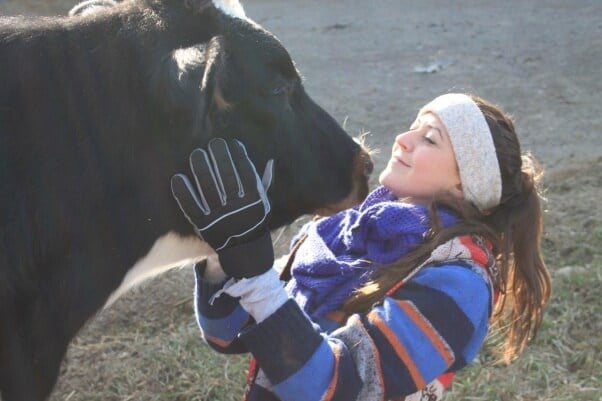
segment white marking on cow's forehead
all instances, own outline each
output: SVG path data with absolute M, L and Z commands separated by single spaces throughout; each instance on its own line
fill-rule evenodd
M 241 4 L 238 0 L 212 0 L 215 6 L 226 14 L 236 18 L 244 19 L 248 19 L 243 8 Z
M 171 232 L 156 240 L 147 254 L 135 263 L 133 267 L 129 269 L 120 286 L 111 295 L 105 305 L 105 308 L 109 306 L 130 289 L 150 278 L 178 267 L 182 267 L 193 264 L 211 255 L 215 255 L 214 251 L 207 243 L 202 241 L 196 236 L 183 237 L 177 234 Z

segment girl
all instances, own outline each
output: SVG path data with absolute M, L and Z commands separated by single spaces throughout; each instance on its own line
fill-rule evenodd
M 439 400 L 457 371 L 472 362 L 491 328 L 498 328 L 502 341 L 500 358 L 507 362 L 519 355 L 540 326 L 543 310 L 550 296 L 550 278 L 540 252 L 542 213 L 538 188 L 540 173 L 532 156 L 522 154 L 512 121 L 499 108 L 473 95 L 445 94 L 425 105 L 408 131 L 395 137 L 390 160 L 379 178 L 380 184 L 359 207 L 308 223 L 293 241 L 292 251 L 282 272 L 273 269 L 273 251 L 264 221 L 270 209 L 266 194 L 269 178 L 262 184 L 240 143 L 212 142 L 208 153 L 197 149 L 190 161 L 197 183 L 196 190 L 184 175 L 176 175 L 171 186 L 178 204 L 202 237 L 217 251 L 217 256 L 196 267 L 196 315 L 205 340 L 219 352 L 252 352 L 247 400 Z

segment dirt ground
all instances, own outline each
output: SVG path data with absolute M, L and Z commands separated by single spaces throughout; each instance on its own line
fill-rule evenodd
M 421 105 L 438 95 L 450 91 L 474 92 L 501 105 L 514 116 L 524 150 L 532 150 L 547 170 L 545 183 L 548 190 L 546 247 L 550 269 L 567 268 L 566 264 L 592 267 L 593 253 L 577 243 L 590 235 L 600 235 L 602 180 L 602 2 L 598 0 L 528 0 L 484 1 L 462 0 L 451 2 L 442 0 L 403 1 L 315 0 L 243 0 L 248 15 L 276 35 L 288 49 L 305 79 L 306 90 L 354 135 L 368 131 L 367 141 L 370 146 L 382 150 L 375 157 L 377 173 L 384 166 L 394 135 L 408 127 Z M 82 335 L 81 343 L 109 325 L 127 327 L 127 320 L 153 315 L 140 294 L 133 294 L 91 322 Z M 64 14 L 73 4 L 71 0 L 0 0 L 0 14 Z M 176 300 L 186 296 L 185 292 L 173 294 L 174 288 L 156 285 L 157 298 Z M 69 390 L 64 392 L 60 399 L 68 399 Z

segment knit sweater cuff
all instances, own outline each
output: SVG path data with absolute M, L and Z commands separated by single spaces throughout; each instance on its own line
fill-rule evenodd
M 205 267 L 205 263 L 200 263 L 194 266 L 195 276 L 195 305 L 197 314 L 209 319 L 218 319 L 223 318 L 229 315 L 238 307 L 239 303 L 237 299 L 225 294 L 223 294 L 215 299 L 211 299 L 215 293 L 223 288 L 225 281 L 220 283 L 211 283 L 203 278 Z
M 321 336 L 307 316 L 301 310 L 294 300 L 289 300 L 280 308 L 261 323 L 251 326 L 241 332 L 240 338 L 255 357 L 259 365 L 273 384 L 278 384 L 296 372 L 308 362 L 323 340 Z

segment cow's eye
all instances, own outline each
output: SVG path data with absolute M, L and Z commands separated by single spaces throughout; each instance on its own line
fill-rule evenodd
M 271 88 L 269 93 L 275 96 L 279 96 L 284 95 L 288 96 L 292 94 L 295 83 L 291 80 L 279 79 L 272 83 Z
M 282 85 L 282 86 L 277 87 L 272 90 L 272 94 L 275 95 L 282 95 L 288 93 L 289 89 L 290 88 L 286 85 Z

